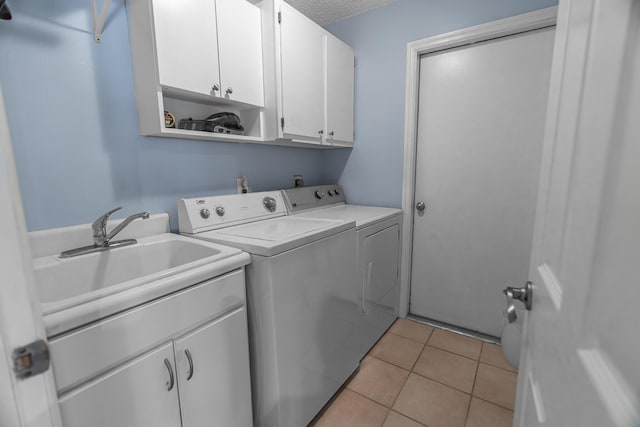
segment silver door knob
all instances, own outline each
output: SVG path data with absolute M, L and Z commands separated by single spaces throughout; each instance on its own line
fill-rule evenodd
M 319 135 L 323 135 L 324 134 L 324 130 L 319 130 L 318 133 Z
M 531 310 L 532 306 L 533 295 L 533 289 L 532 282 L 528 281 L 524 287 L 520 288 L 516 288 L 508 286 L 503 291 L 507 298 L 509 306 L 513 305 L 513 300 L 518 300 L 522 302 L 527 310 Z
M 329 136 L 333 137 L 334 135 L 334 131 L 330 131 L 329 134 Z
M 214 84 L 212 87 L 212 91 L 215 92 L 219 90 L 220 89 L 218 84 Z
M 419 211 L 424 211 L 426 207 L 425 203 L 423 202 L 418 202 L 416 205 L 416 209 Z
M 226 89 L 226 93 L 228 94 L 232 94 L 233 93 L 233 89 L 230 87 Z

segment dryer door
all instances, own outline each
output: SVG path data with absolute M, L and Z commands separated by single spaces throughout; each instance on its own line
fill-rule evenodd
M 361 335 L 363 339 L 363 350 L 368 351 L 382 335 L 398 316 L 399 288 L 398 284 L 399 273 L 400 226 L 395 224 L 360 239 L 361 259 L 360 267 L 362 284 L 361 307 L 364 315 L 363 328 Z

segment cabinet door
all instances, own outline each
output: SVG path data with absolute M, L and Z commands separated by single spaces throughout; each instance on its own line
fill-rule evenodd
M 152 0 L 159 76 L 161 85 L 209 95 L 213 93 L 212 89 L 214 85 L 220 85 L 220 80 L 217 47 L 217 34 L 215 4 L 214 0 L 186 0 L 182 1 L 166 0 Z
M 324 31 L 313 22 L 286 3 L 280 2 L 281 15 L 280 36 L 282 110 L 285 123 L 283 133 L 290 136 L 297 137 L 321 139 L 324 127 Z
M 166 427 L 180 427 L 181 423 L 172 343 L 168 343 L 136 359 L 62 396 L 59 402 L 64 427 L 138 427 L 143 426 Z
M 214 320 L 176 341 L 175 346 L 182 413 L 183 427 L 219 426 L 252 427 L 252 411 L 247 322 L 245 307 Z
M 353 144 L 354 96 L 354 54 L 353 49 L 331 35 L 326 35 L 326 75 L 327 79 L 326 96 L 326 130 L 327 134 L 326 141 L 330 143 L 335 142 Z
M 263 73 L 261 23 L 260 9 L 244 0 L 216 0 L 216 5 L 221 86 L 221 96 L 233 100 L 258 106 L 264 106 Z

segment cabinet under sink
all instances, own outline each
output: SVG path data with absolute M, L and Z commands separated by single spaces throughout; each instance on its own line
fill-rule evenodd
M 62 419 L 66 427 L 149 426 L 194 427 L 207 425 L 252 426 L 251 393 L 246 307 L 244 297 L 244 270 L 238 270 L 114 317 L 51 340 L 50 346 L 56 383 L 62 390 L 59 400 Z
M 198 241 L 170 233 L 168 214 L 157 214 L 144 221 L 133 222 L 122 234 L 138 240 L 135 244 L 69 258 L 59 258 L 62 250 L 85 245 L 93 238 L 90 224 L 29 233 L 36 274 L 36 286 L 43 310 L 50 354 L 63 424 L 67 427 L 203 426 L 207 425 L 252 426 L 252 412 L 245 281 L 245 267 L 250 261 L 249 255 L 237 249 Z M 115 220 L 106 225 L 113 229 Z

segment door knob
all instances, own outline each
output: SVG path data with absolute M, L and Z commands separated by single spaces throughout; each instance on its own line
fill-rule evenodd
M 426 207 L 425 203 L 423 202 L 418 202 L 416 205 L 416 209 L 419 211 L 424 211 Z
M 514 300 L 518 300 L 522 302 L 527 310 L 531 310 L 532 306 L 533 292 L 532 282 L 528 281 L 524 287 L 520 288 L 515 288 L 509 286 L 502 291 L 506 295 L 510 305 L 510 301 Z

